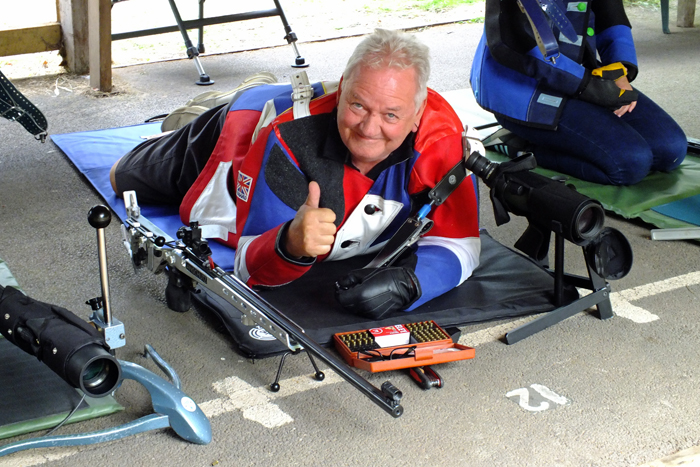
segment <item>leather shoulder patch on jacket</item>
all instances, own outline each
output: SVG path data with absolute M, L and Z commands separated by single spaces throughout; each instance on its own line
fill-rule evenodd
M 336 215 L 336 225 L 339 226 L 345 215 L 345 210 L 343 188 L 344 163 L 334 157 L 324 157 L 323 153 L 331 119 L 331 114 L 321 114 L 306 117 L 282 123 L 278 127 L 281 137 L 297 161 L 303 174 L 300 174 L 291 161 L 286 158 L 279 148 L 275 148 L 285 160 L 303 180 L 304 188 L 298 191 L 304 194 L 300 200 L 293 194 L 282 195 L 276 191 L 289 191 L 290 181 L 296 188 L 297 179 L 291 182 L 291 178 L 276 178 L 275 188 L 268 177 L 268 167 L 265 173 L 271 188 L 280 199 L 289 198 L 294 198 L 294 202 L 299 203 L 289 206 L 297 209 L 305 201 L 308 191 L 308 183 L 313 180 L 318 182 L 321 189 L 320 207 L 325 207 L 334 211 Z M 284 177 L 289 170 L 283 170 L 281 161 L 274 161 L 276 171 Z M 272 153 L 268 166 L 273 163 Z
M 283 202 L 292 209 L 297 210 L 305 202 L 308 191 L 308 183 L 305 176 L 299 170 L 289 159 L 277 144 L 271 150 L 264 172 L 267 183 L 272 192 Z

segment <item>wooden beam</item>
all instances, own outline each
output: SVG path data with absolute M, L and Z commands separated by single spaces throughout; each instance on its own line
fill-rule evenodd
M 61 25 L 58 23 L 49 23 L 49 24 L 18 29 L 4 30 L 0 31 L 0 56 L 8 56 L 59 50 L 61 45 Z
M 66 67 L 74 73 L 79 74 L 86 74 L 89 72 L 88 17 L 88 0 L 56 0 L 57 16 L 62 28 L 63 38 L 63 46 L 61 52 Z
M 111 0 L 88 0 L 89 47 L 90 83 L 91 87 L 96 88 L 103 92 L 111 92 L 112 88 L 111 53 Z
M 677 21 L 677 27 L 693 27 L 694 25 L 695 14 L 696 4 L 696 0 L 678 0 Z

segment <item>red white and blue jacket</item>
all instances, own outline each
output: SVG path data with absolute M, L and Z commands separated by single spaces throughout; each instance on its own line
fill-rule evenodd
M 532 126 L 552 129 L 556 126 L 567 99 L 580 93 L 587 83 L 586 71 L 621 61 L 628 68 L 628 78 L 631 82 L 637 75 L 637 60 L 629 21 L 625 13 L 622 0 L 559 1 L 578 36 L 577 42 L 570 41 L 553 27 L 558 43 L 560 55 L 554 62 L 545 60 L 537 46 L 532 27 L 515 0 L 486 0 L 484 33 L 478 46 L 472 66 L 470 81 L 477 102 L 484 108 L 498 115 Z
M 219 225 L 225 230 L 228 238 L 225 242 L 236 249 L 235 274 L 250 286 L 274 286 L 289 283 L 306 273 L 313 263 L 286 258 L 278 246 L 283 229 L 307 198 L 309 181 L 317 181 L 321 190 L 320 206 L 332 209 L 336 215 L 337 232 L 330 254 L 318 257 L 316 261 L 333 261 L 378 251 L 418 206 L 418 198 L 434 187 L 462 157 L 462 124 L 450 105 L 434 91 L 429 90 L 427 107 L 417 130 L 381 165 L 365 176 L 346 162 L 347 151 L 338 134 L 336 116 L 336 92 L 328 92 L 332 83 L 315 83 L 309 116 L 297 119 L 293 117 L 290 85 L 267 85 L 250 89 L 232 105 L 214 151 L 205 168 L 182 202 L 180 212 L 183 222 L 198 221 L 202 225 Z M 411 309 L 457 286 L 469 277 L 479 261 L 480 246 L 475 181 L 468 177 L 430 216 L 435 226 L 417 243 L 415 271 L 422 288 L 422 296 Z

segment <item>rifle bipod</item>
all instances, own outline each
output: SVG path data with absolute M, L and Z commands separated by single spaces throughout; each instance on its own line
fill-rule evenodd
M 296 354 L 301 351 L 292 351 L 290 350 L 283 353 L 280 361 L 275 379 L 273 383 L 271 383 L 269 389 L 273 392 L 279 392 L 280 388 L 279 382 L 283 366 L 287 357 L 287 356 Z M 319 369 L 316 363 L 311 354 L 307 352 L 307 355 L 315 371 L 314 378 L 318 381 L 323 381 L 325 378 L 325 374 L 321 371 Z

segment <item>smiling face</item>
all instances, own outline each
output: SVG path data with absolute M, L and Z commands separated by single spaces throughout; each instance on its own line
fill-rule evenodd
M 414 69 L 382 68 L 376 69 L 360 67 L 346 89 L 344 85 L 339 98 L 338 109 L 338 126 L 341 139 L 350 152 L 353 165 L 359 169 L 361 173 L 366 174 L 378 163 L 385 159 L 391 152 L 398 148 L 411 131 L 415 131 L 425 108 L 425 100 L 417 110 L 414 98 L 417 92 L 416 73 Z

